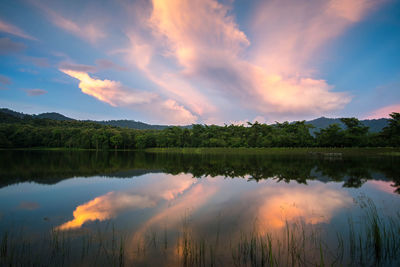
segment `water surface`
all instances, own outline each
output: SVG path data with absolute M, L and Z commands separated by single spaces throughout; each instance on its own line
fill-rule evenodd
M 42 265 L 132 265 L 147 266 L 157 264 L 165 266 L 187 265 L 242 266 L 293 265 L 306 266 L 326 264 L 357 265 L 398 265 L 399 240 L 400 184 L 400 157 L 361 157 L 329 158 L 312 155 L 305 156 L 177 154 L 130 152 L 0 151 L 0 228 L 2 236 L 2 264 Z

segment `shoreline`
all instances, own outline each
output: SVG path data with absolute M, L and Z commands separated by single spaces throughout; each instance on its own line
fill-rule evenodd
M 33 148 L 0 148 L 0 151 L 78 151 L 86 151 L 109 152 L 135 152 L 158 153 L 189 154 L 232 154 L 265 155 L 317 155 L 334 154 L 337 156 L 345 156 L 356 155 L 360 156 L 364 155 L 375 156 L 400 156 L 400 148 L 396 147 L 367 147 L 357 148 L 351 147 L 337 148 L 333 147 L 329 148 L 325 147 L 284 147 L 262 148 L 247 148 L 241 147 L 237 148 L 223 147 L 190 147 L 182 148 L 178 147 L 162 148 L 130 149 L 101 149 L 69 148 L 31 147 Z

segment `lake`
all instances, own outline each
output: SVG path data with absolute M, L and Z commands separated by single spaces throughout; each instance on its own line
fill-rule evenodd
M 0 152 L 0 265 L 83 266 L 320 266 L 328 265 L 373 266 L 399 266 L 400 259 L 400 156 L 328 156 L 321 154 L 298 155 L 197 154 L 129 152 L 63 151 L 4 151 Z

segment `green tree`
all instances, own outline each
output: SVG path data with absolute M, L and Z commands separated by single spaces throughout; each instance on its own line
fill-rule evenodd
M 111 145 L 115 147 L 115 149 L 119 149 L 117 148 L 122 145 L 123 139 L 122 135 L 119 133 L 116 134 L 110 137 L 110 141 Z
M 344 132 L 345 136 L 345 140 L 344 145 L 349 147 L 354 146 L 358 147 L 359 146 L 364 146 L 368 144 L 367 135 L 369 127 L 365 126 L 356 118 L 342 118 L 340 119 L 346 126 L 346 128 Z
M 327 147 L 338 147 L 343 146 L 345 141 L 344 139 L 345 135 L 343 129 L 337 124 L 332 124 L 327 127 L 328 128 L 320 129 L 320 131 L 315 133 L 316 135 L 316 141 L 318 146 Z
M 400 113 L 394 112 L 390 114 L 390 117 L 388 126 L 383 129 L 381 135 L 387 142 L 389 145 L 398 147 L 399 145 L 400 147 Z

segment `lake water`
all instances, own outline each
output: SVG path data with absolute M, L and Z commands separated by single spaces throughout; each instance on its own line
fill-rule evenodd
M 197 155 L 133 152 L 0 151 L 0 216 L 1 252 L 0 265 L 87 266 L 268 266 L 362 265 L 369 266 L 398 266 L 400 262 L 400 157 L 381 156 L 327 157 L 316 155 L 299 156 L 245 155 Z

